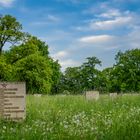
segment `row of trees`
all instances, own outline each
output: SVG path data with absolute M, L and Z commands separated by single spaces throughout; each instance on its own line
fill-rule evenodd
M 113 67 L 103 69 L 105 70 L 100 71 L 96 68 L 97 64 L 101 66 L 101 62 L 98 58 L 94 57 L 89 57 L 87 58 L 87 62 L 83 63 L 81 66 L 77 67 L 70 67 L 65 70 L 64 74 L 61 75 L 61 79 L 58 87 L 60 91 L 58 92 L 62 93 L 64 91 L 67 93 L 72 93 L 74 94 L 81 93 L 86 90 L 98 90 L 102 93 L 112 92 L 116 92 L 120 93 L 121 92 L 139 92 L 140 90 L 140 49 L 132 49 L 134 50 L 129 50 L 123 53 L 122 52 L 118 52 L 115 58 L 116 62 L 113 66 Z
M 44 42 L 33 36 L 23 32 L 22 29 L 22 25 L 13 17 L 9 15 L 5 15 L 0 17 L 0 81 L 25 81 L 27 86 L 28 93 L 38 93 L 51 94 L 66 93 L 70 93 L 74 94 L 81 93 L 86 90 L 98 90 L 102 92 L 140 92 L 140 49 L 129 50 L 123 53 L 119 51 L 115 57 L 116 62 L 113 67 L 107 68 L 101 71 L 98 70 L 96 66 L 98 65 L 101 66 L 101 62 L 98 58 L 94 57 L 88 57 L 86 62 L 84 62 L 81 66 L 77 67 L 68 67 L 63 74 L 61 73 L 60 68 L 58 61 L 54 61 L 49 55 L 48 49 L 48 45 Z M 7 43 L 10 44 L 10 49 L 6 51 L 3 50 Z

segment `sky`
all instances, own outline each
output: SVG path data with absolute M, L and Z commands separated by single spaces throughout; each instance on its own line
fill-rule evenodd
M 87 57 L 95 56 L 102 61 L 102 66 L 98 69 L 103 69 L 107 67 L 111 67 L 115 62 L 114 58 L 118 51 L 123 51 L 130 49 L 140 48 L 140 0 L 0 0 L 0 14 L 4 15 L 9 14 L 17 18 L 17 20 L 21 23 L 23 27 L 23 31 L 28 32 L 46 42 L 49 46 L 50 56 L 56 60 L 58 60 L 62 67 L 63 72 L 67 67 L 80 66 L 84 62 L 85 62 Z

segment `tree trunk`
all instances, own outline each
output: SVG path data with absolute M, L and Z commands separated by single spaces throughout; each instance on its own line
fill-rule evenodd
M 2 53 L 2 47 L 0 45 L 0 56 Z

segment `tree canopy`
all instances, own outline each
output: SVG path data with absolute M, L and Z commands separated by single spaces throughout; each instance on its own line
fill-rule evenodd
M 23 35 L 23 32 L 21 31 L 22 29 L 22 25 L 17 21 L 15 17 L 13 17 L 10 15 L 4 15 L 6 16 L 1 16 L 0 19 L 0 55 L 2 52 L 2 50 L 5 44 L 8 43 L 14 44 L 22 39 Z
M 52 91 L 53 88 L 58 82 L 60 74 L 60 66 L 58 62 L 59 61 L 54 61 L 49 55 L 48 46 L 47 44 L 36 37 L 28 34 L 25 39 L 21 41 L 21 40 L 24 35 L 23 31 L 21 33 L 22 26 L 15 18 L 9 15 L 4 15 L 0 20 L 0 45 L 1 49 L 0 62 L 0 81 L 25 81 L 28 93 L 38 93 L 51 94 L 53 90 Z M 9 50 L 5 51 L 1 51 L 6 42 L 11 42 L 12 44 Z M 20 44 L 16 44 L 14 43 L 20 40 Z
M 116 82 L 114 86 L 116 86 L 119 88 L 116 90 L 125 92 L 130 91 L 130 92 L 134 91 L 135 92 L 140 91 L 140 49 L 133 49 L 131 50 L 127 50 L 127 51 L 123 53 L 124 52 L 118 52 L 115 58 L 116 62 L 116 64 L 114 66 L 113 72 L 114 78 L 112 79 L 116 79 Z
M 60 87 L 61 85 L 61 92 L 66 90 L 72 93 L 78 93 L 85 90 L 98 90 L 102 93 L 113 92 L 123 93 L 124 92 L 140 92 L 140 49 L 131 49 L 133 50 L 128 50 L 124 52 L 119 51 L 116 55 L 115 60 L 117 61 L 116 62 L 113 67 L 106 68 L 101 71 L 99 71 L 96 67 L 96 65 L 101 65 L 101 61 L 98 58 L 94 57 L 88 57 L 87 60 L 89 60 L 81 65 L 82 66 L 70 68 L 72 67 L 67 68 L 64 74 L 61 78 Z

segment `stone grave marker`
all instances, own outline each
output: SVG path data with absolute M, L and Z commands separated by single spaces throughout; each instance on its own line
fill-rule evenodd
M 26 91 L 26 87 L 24 82 L 0 82 L 0 117 L 6 119 L 15 121 L 24 120 L 26 116 L 26 108 L 25 101 Z
M 41 94 L 34 94 L 35 97 L 41 97 L 43 95 Z
M 3 108 L 4 103 L 3 100 L 4 102 L 3 98 L 4 99 L 3 95 L 4 97 L 3 93 L 3 89 L 0 89 L 0 117 L 2 117 L 3 112 Z
M 87 100 L 98 100 L 99 98 L 99 92 L 97 91 L 87 91 L 85 95 Z
M 117 93 L 110 93 L 109 95 L 111 99 L 117 98 L 118 94 L 117 96 Z

